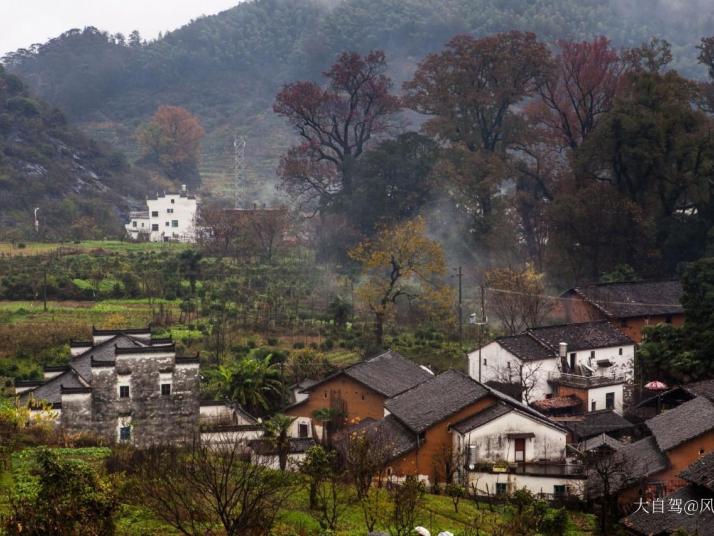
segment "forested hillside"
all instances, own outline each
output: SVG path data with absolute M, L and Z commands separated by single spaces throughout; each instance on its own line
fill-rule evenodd
M 70 126 L 61 111 L 32 96 L 19 77 L 8 74 L 0 67 L 0 238 L 13 239 L 35 237 L 54 240 L 72 238 L 98 238 L 117 235 L 120 230 L 119 224 L 131 206 L 137 204 L 149 190 L 150 186 L 147 176 L 130 166 L 122 152 L 113 152 L 90 139 L 78 130 Z M 32 231 L 34 208 L 39 208 L 39 235 Z
M 273 180 L 279 156 L 291 142 L 289 132 L 271 110 L 274 95 L 284 83 L 298 79 L 314 79 L 343 50 L 385 49 L 391 77 L 398 83 L 410 77 L 417 63 L 426 53 L 440 49 L 453 34 L 468 32 L 479 36 L 512 29 L 531 30 L 547 43 L 559 38 L 582 40 L 606 34 L 616 46 L 635 46 L 655 35 L 671 41 L 675 69 L 695 78 L 704 74 L 696 62 L 696 43 L 712 29 L 712 15 L 708 13 L 706 0 L 687 2 L 624 0 L 257 0 L 246 2 L 217 15 L 201 18 L 148 44 L 138 36 L 109 35 L 94 28 L 71 30 L 47 43 L 8 55 L 4 61 L 9 70 L 22 76 L 40 96 L 61 109 L 93 136 L 113 143 L 133 157 L 138 157 L 134 131 L 162 104 L 180 105 L 199 117 L 206 132 L 201 169 L 207 189 L 222 194 L 228 186 L 232 167 L 232 141 L 234 133 L 247 136 L 247 171 L 254 187 L 249 196 L 266 199 L 274 195 Z

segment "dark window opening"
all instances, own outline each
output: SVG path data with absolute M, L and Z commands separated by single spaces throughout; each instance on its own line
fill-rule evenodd
M 507 493 L 507 484 L 505 483 L 496 483 L 496 495 L 499 496 L 505 496 Z
M 129 398 L 130 394 L 130 390 L 129 386 L 124 385 L 119 387 L 119 394 L 120 398 Z
M 161 384 L 161 395 L 164 396 L 169 396 L 171 393 L 171 384 Z
M 615 394 L 616 393 L 612 392 L 610 393 L 606 393 L 606 409 L 614 409 L 615 405 Z
M 665 318 L 665 322 L 668 324 L 671 324 L 672 322 L 672 317 L 671 315 L 667 315 Z
M 152 224 L 152 230 L 154 231 L 158 231 L 159 229 L 159 225 L 157 224 Z
M 592 401 L 591 404 L 591 411 L 596 411 L 596 401 Z
M 483 361 L 483 365 L 486 366 L 487 366 L 487 359 L 484 358 Z
M 170 201 L 173 205 L 175 203 L 175 199 L 171 199 Z
M 619 355 L 623 355 L 623 348 L 619 348 Z
M 122 428 L 121 426 L 119 433 L 119 437 L 120 441 L 127 441 L 131 440 L 131 427 L 129 426 L 123 426 Z
M 158 217 L 159 213 L 158 211 L 152 211 L 151 215 L 153 216 L 151 217 Z
M 521 462 L 525 461 L 525 438 L 515 438 L 515 462 Z
M 176 228 L 180 225 L 177 224 L 179 224 L 178 220 L 172 220 L 171 225 L 172 223 L 172 227 Z
M 573 370 L 575 369 L 576 365 L 576 360 L 577 354 L 575 353 L 571 353 L 570 356 L 570 369 Z
M 554 496 L 557 497 L 564 497 L 566 494 L 566 486 L 564 485 L 554 485 Z
M 306 423 L 299 423 L 298 426 L 298 437 L 301 438 L 308 438 L 309 429 L 308 428 L 308 424 Z

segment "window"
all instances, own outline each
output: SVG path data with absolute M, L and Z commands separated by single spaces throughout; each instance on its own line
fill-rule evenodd
M 133 227 L 137 227 L 137 221 L 133 220 L 135 221 L 132 221 L 132 225 Z
M 496 495 L 499 496 L 505 496 L 507 493 L 507 483 L 496 483 Z
M 131 426 L 122 426 L 119 430 L 119 440 L 124 442 L 132 440 L 131 439 Z
M 483 366 L 487 366 L 487 360 L 485 357 L 483 360 Z
M 577 354 L 575 353 L 570 353 L 570 370 L 575 369 L 576 365 L 576 360 Z
M 596 401 L 592 401 L 591 404 L 591 411 L 596 411 Z
M 165 226 L 168 226 L 166 227 L 170 226 L 170 222 L 168 221 L 167 221 L 165 222 Z
M 128 385 L 121 385 L 119 388 L 119 397 L 122 398 L 129 398 L 130 396 L 130 389 Z
M 178 226 L 178 220 L 172 220 L 172 227 L 177 228 Z
M 551 399 L 553 398 L 553 394 L 552 393 L 548 393 L 546 394 L 545 395 L 545 399 Z
M 672 317 L 671 315 L 667 315 L 665 318 L 665 322 L 668 324 L 671 324 L 672 322 Z
M 168 208 L 167 211 L 167 213 L 172 214 L 174 211 L 174 209 L 172 208 Z
M 615 405 L 615 393 L 613 392 L 609 392 L 611 393 L 606 393 L 605 397 L 606 399 L 606 409 L 614 409 Z
M 173 205 L 175 203 L 175 199 L 172 198 L 170 201 Z
M 307 438 L 310 436 L 308 435 L 309 431 L 308 424 L 306 423 L 299 423 L 298 426 L 298 437 L 301 438 Z
M 521 462 L 525 461 L 525 438 L 515 438 L 515 449 L 514 447 L 515 454 L 515 462 Z
M 324 398 L 328 398 L 326 397 L 328 396 L 327 391 L 324 391 Z
M 159 229 L 159 225 L 157 224 L 152 224 L 152 231 L 158 231 Z
M 619 355 L 623 355 L 623 348 L 619 348 Z
M 171 384 L 167 383 L 163 383 L 160 387 L 162 396 L 169 396 L 171 393 Z
M 157 211 L 152 211 L 151 214 L 152 217 L 157 217 L 159 216 L 159 212 Z
M 593 359 L 595 359 L 595 352 L 593 349 L 590 354 L 590 358 Z
M 554 493 L 553 493 L 555 497 L 564 497 L 566 494 L 566 486 L 564 485 L 554 485 Z

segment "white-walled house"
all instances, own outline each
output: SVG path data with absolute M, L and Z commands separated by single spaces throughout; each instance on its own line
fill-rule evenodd
M 198 201 L 195 196 L 188 194 L 184 186 L 180 193 L 164 194 L 152 199 L 147 199 L 147 211 L 131 212 L 129 224 L 124 225 L 131 239 L 138 240 L 147 240 L 153 242 L 173 241 L 192 242 L 196 240 L 196 222 L 198 206 Z
M 484 382 L 495 382 L 517 384 L 524 392 L 524 401 L 531 403 L 538 400 L 575 395 L 581 399 L 585 410 L 614 409 L 621 412 L 623 404 L 623 383 L 632 379 L 635 347 L 634 342 L 606 321 L 592 322 L 533 328 L 520 335 L 502 337 L 469 354 L 469 375 Z
M 481 495 L 509 495 L 518 489 L 525 488 L 536 494 L 559 497 L 570 496 L 582 497 L 586 475 L 582 465 L 569 463 L 566 457 L 567 430 L 549 419 L 525 407 L 502 401 L 477 414 L 451 426 L 454 452 L 464 459 L 462 481 Z

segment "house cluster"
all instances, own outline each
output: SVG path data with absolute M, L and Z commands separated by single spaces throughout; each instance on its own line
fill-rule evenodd
M 516 336 L 501 337 L 470 354 L 468 373 L 451 369 L 438 375 L 391 350 L 319 379 L 306 380 L 294 387 L 294 402 L 283 411 L 294 419 L 290 431 L 290 462 L 298 462 L 315 442 L 336 444 L 356 433 L 367 435 L 386 449 L 387 475 L 396 481 L 410 475 L 433 484 L 455 478 L 479 495 L 507 495 L 522 487 L 542 496 L 593 499 L 603 493 L 602 476 L 586 463 L 590 455 L 607 456 L 615 469 L 610 485 L 624 511 L 653 506 L 663 498 L 711 498 L 714 443 L 714 380 L 681 386 L 657 393 L 632 407 L 625 387 L 632 383 L 634 358 L 642 327 L 659 322 L 681 323 L 684 311 L 671 305 L 681 298 L 681 288 L 667 281 L 658 292 L 653 282 L 603 285 L 570 290 L 562 298 L 575 322 L 530 329 Z M 275 459 L 275 449 L 262 435 L 262 424 L 236 406 L 199 400 L 199 357 L 179 357 L 171 340 L 153 338 L 149 330 L 94 330 L 90 341 L 71 343 L 72 357 L 66 366 L 46 368 L 43 382 L 16 382 L 18 398 L 35 409 L 50 404 L 60 425 L 71 432 L 89 432 L 111 441 L 128 441 L 140 447 L 166 441 L 180 441 L 199 432 L 202 442 L 247 441 L 255 455 Z M 651 534 L 650 520 L 636 510 L 625 521 L 633 533 Z
M 165 193 L 146 200 L 147 209 L 143 211 L 131 212 L 129 223 L 125 225 L 126 232 L 131 239 L 140 241 L 163 242 L 173 241 L 186 242 L 192 242 L 196 241 L 198 201 L 194 195 L 190 195 L 184 185 L 179 193 Z

